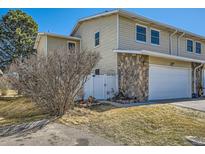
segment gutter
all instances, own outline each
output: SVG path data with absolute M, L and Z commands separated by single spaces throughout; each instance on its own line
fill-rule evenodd
M 177 56 L 178 56 L 181 44 L 180 42 L 182 41 L 180 39 L 185 35 L 184 31 L 178 38 L 178 43 L 177 52 Z

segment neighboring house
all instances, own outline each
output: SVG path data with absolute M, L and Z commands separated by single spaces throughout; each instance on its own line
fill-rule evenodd
M 72 32 L 69 36 L 64 36 L 45 33 L 39 33 L 35 45 L 35 47 L 39 53 L 46 53 L 50 50 L 64 46 L 68 47 L 72 45 L 68 44 L 74 42 L 77 49 L 96 51 L 100 52 L 102 58 L 95 69 L 93 73 L 117 76 L 116 88 L 123 92 L 130 97 L 135 98 L 139 101 L 179 98 L 191 98 L 193 94 L 198 94 L 203 85 L 204 81 L 205 46 L 205 37 L 171 26 L 157 22 L 135 14 L 122 10 L 115 10 L 102 13 L 79 20 Z
M 55 34 L 47 33 L 38 33 L 34 46 L 35 49 L 37 49 L 38 56 L 39 55 L 47 56 L 49 50 L 50 52 L 52 51 L 63 50 L 68 48 L 72 50 L 74 49 L 72 48 L 76 48 L 73 50 L 80 51 L 80 41 L 81 39 L 76 37 L 68 36 L 59 35 Z

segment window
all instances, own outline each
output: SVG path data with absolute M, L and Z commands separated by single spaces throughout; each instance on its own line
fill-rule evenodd
M 100 75 L 100 69 L 95 69 L 95 75 Z
M 136 37 L 137 41 L 144 42 L 146 42 L 146 28 L 138 25 L 136 27 Z
M 151 44 L 158 45 L 160 44 L 160 32 L 156 30 L 151 30 Z
M 100 43 L 100 33 L 98 32 L 96 33 L 95 34 L 95 47 L 99 45 Z
M 187 40 L 187 51 L 192 52 L 193 52 L 193 41 L 191 40 Z
M 68 42 L 68 48 L 71 53 L 75 53 L 75 43 L 73 42 Z
M 196 43 L 196 53 L 201 54 L 201 43 L 197 42 Z

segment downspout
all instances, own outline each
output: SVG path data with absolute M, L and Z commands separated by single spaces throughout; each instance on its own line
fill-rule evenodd
M 174 31 L 176 32 L 173 32 L 170 36 L 170 56 L 172 53 L 172 38 L 177 32 L 177 30 Z
M 178 42 L 177 53 L 177 57 L 179 54 L 179 52 L 181 44 L 180 42 L 182 41 L 180 39 L 185 35 L 184 31 L 178 38 Z
M 116 22 L 117 26 L 116 24 L 117 28 L 117 49 L 119 49 L 119 14 L 117 14 L 117 24 Z
M 201 83 L 202 81 L 202 87 L 203 89 L 202 89 L 204 93 L 204 65 L 202 67 L 202 78 Z M 203 93 L 203 95 L 204 95 L 204 94 Z
M 82 52 L 82 39 L 80 39 L 80 52 Z
M 197 69 L 198 69 L 204 65 L 203 63 L 201 64 L 195 68 L 194 69 L 194 93 L 196 96 L 196 73 Z
M 203 69 L 202 74 L 202 82 L 201 80 L 202 84 L 203 91 L 204 93 L 204 66 L 203 64 L 202 71 Z
M 116 92 L 119 93 L 119 78 L 118 63 L 118 53 L 117 55 L 116 58 L 117 56 L 116 63 Z M 120 21 L 119 17 L 119 13 L 117 13 L 117 19 L 116 24 L 117 28 L 116 26 L 117 30 L 117 44 L 116 45 L 118 50 L 119 48 L 119 19 Z

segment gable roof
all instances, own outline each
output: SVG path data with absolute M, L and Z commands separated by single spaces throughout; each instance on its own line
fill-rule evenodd
M 80 41 L 81 39 L 77 37 L 69 36 L 62 35 L 51 33 L 47 33 L 43 32 L 45 33 L 38 33 L 38 34 L 35 41 L 34 48 L 35 49 L 37 49 L 39 42 L 42 36 L 50 36 L 60 38 L 72 40 L 76 41 Z
M 148 24 L 150 24 L 152 26 L 159 26 L 171 32 L 177 32 L 179 34 L 185 34 L 185 35 L 193 37 L 203 41 L 205 41 L 205 36 L 203 36 L 187 31 L 173 26 L 156 21 L 145 17 L 137 14 L 133 13 L 120 9 L 116 9 L 114 10 L 108 11 L 87 17 L 80 19 L 74 27 L 70 35 L 72 36 L 77 30 L 81 24 L 82 23 L 89 20 L 95 19 L 101 17 L 108 16 L 114 14 L 118 14 L 124 17 L 130 18 L 130 19 L 142 22 Z
M 97 18 L 110 15 L 118 13 L 119 10 L 118 9 L 114 9 L 116 10 L 107 11 L 100 13 L 94 15 L 79 19 L 73 29 L 70 35 L 72 36 L 74 33 L 79 27 L 82 22 Z

